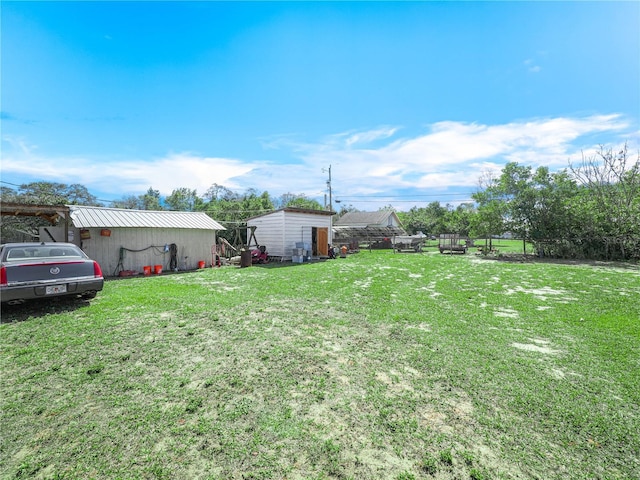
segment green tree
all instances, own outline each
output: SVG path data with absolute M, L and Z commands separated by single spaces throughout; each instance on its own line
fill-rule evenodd
M 576 231 L 588 247 L 591 257 L 596 256 L 608 259 L 623 259 L 640 258 L 640 152 L 634 161 L 630 158 L 626 144 L 618 151 L 601 146 L 594 156 L 587 157 L 583 155 L 581 165 L 575 166 L 570 163 L 569 168 L 580 189 L 573 206 L 579 221 L 579 227 Z
M 238 194 L 223 186 L 214 184 L 206 193 L 202 204 L 198 206 L 198 210 L 204 211 L 215 220 L 223 224 L 228 229 L 218 234 L 233 244 L 236 240 L 236 233 L 240 235 L 242 242 L 246 242 L 246 230 L 245 225 L 248 218 L 275 210 L 270 196 L 266 191 L 261 193 L 254 189 L 250 189 L 242 194 Z
M 121 198 L 112 202 L 112 206 L 115 208 L 142 210 L 144 209 L 144 204 L 143 204 L 141 196 L 130 195 Z
M 455 209 L 448 205 L 447 211 L 444 216 L 444 223 L 446 231 L 457 233 L 463 236 L 469 236 L 471 228 L 471 224 L 472 218 L 475 214 L 475 206 L 471 203 L 462 203 L 455 208 Z
M 248 189 L 240 200 L 242 210 L 246 215 L 247 217 L 256 216 L 274 210 L 274 205 L 267 191 L 260 193 L 254 189 Z
M 145 194 L 140 196 L 142 206 L 144 210 L 163 210 L 161 203 L 160 192 L 150 187 Z
M 505 221 L 507 204 L 499 198 L 494 197 L 491 191 L 481 191 L 473 194 L 472 197 L 478 204 L 475 215 L 470 218 L 470 235 L 474 237 L 488 239 L 490 248 L 492 248 L 492 237 L 502 235 L 505 231 Z
M 67 204 L 101 206 L 96 197 L 89 193 L 85 186 L 77 184 L 68 185 L 60 183 L 48 182 L 34 182 L 20 185 L 15 197 L 17 202 L 22 203 L 49 205 L 69 205 Z
M 418 232 L 430 233 L 426 227 L 426 222 L 423 215 L 424 209 L 419 208 L 414 206 L 407 212 L 396 212 L 399 218 L 406 231 L 410 234 L 414 234 Z
M 419 232 L 436 235 L 442 233 L 446 233 L 448 230 L 446 224 L 446 217 L 448 213 L 448 208 L 441 205 L 440 202 L 435 201 L 430 203 L 425 207 L 413 207 L 407 212 L 399 212 L 398 215 L 407 233 L 412 234 Z
M 17 202 L 18 195 L 16 191 L 13 189 L 9 187 L 4 186 L 0 186 L 0 201 L 4 202 L 5 203 L 13 202 Z
M 230 199 L 235 198 L 236 194 L 225 186 L 214 183 L 208 189 L 203 196 L 205 201 L 210 202 L 216 201 L 223 198 Z
M 617 259 L 622 260 L 640 258 L 640 157 L 634 162 L 630 159 L 626 146 L 617 152 L 602 147 L 594 157 L 584 158 L 580 166 L 569 165 L 569 169 L 551 173 L 547 167 L 538 167 L 534 172 L 530 166 L 523 166 L 514 162 L 506 164 L 499 177 L 484 183 L 485 188 L 472 196 L 478 205 L 478 214 L 472 221 L 472 231 L 479 235 L 485 234 L 494 235 L 501 231 L 511 231 L 521 238 L 531 241 L 539 253 L 556 257 L 573 257 L 599 259 Z
M 198 197 L 195 189 L 192 190 L 184 187 L 182 188 L 174 189 L 171 194 L 165 198 L 165 204 L 169 210 L 178 211 L 194 211 L 198 202 Z
M 324 210 L 324 208 L 317 200 L 311 199 L 307 197 L 303 194 L 298 194 L 286 193 L 281 196 L 278 203 L 280 208 L 293 207 L 298 208 L 302 208 L 314 210 Z
M 575 184 L 565 171 L 550 173 L 547 167 L 540 167 L 534 171 L 528 166 L 522 166 L 514 161 L 506 165 L 497 179 L 492 178 L 485 182 L 485 190 L 476 193 L 473 197 L 478 203 L 478 216 L 473 223 L 473 230 L 477 233 L 489 234 L 489 237 L 510 231 L 520 238 L 532 241 L 541 248 L 545 245 L 557 244 L 556 239 L 565 238 L 573 223 L 570 210 L 566 206 L 575 193 Z

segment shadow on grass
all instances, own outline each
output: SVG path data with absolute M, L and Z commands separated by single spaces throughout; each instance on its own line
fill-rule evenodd
M 51 314 L 55 314 L 75 311 L 80 308 L 84 308 L 90 306 L 90 300 L 80 298 L 64 297 L 55 298 L 31 300 L 19 305 L 14 305 L 2 304 L 2 310 L 0 320 L 1 324 L 16 322 L 21 322 L 32 318 L 36 318 Z
M 252 267 L 256 268 L 260 268 L 271 269 L 289 267 L 289 268 L 294 267 L 302 267 L 307 266 L 311 264 L 322 263 L 327 261 L 330 259 L 315 259 L 302 263 L 297 263 L 289 261 L 281 261 L 283 262 L 277 261 L 271 262 L 264 264 L 253 264 Z

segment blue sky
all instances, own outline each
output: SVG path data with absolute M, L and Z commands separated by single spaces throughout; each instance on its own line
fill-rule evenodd
M 84 184 L 99 199 L 110 200 L 144 193 L 150 186 L 166 195 L 184 186 L 203 194 L 214 182 L 241 193 L 250 187 L 276 196 L 291 192 L 324 201 L 328 166 L 332 166 L 333 198 L 367 211 L 389 204 L 401 210 L 433 201 L 455 204 L 469 198 L 485 171 L 498 171 L 509 161 L 558 170 L 589 155 L 601 144 L 615 148 L 626 141 L 635 156 L 640 148 L 640 2 L 13 2 L 1 1 L 1 59 L 2 185 L 41 181 Z

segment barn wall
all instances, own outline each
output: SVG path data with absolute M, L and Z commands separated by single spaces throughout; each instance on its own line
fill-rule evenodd
M 89 228 L 91 238 L 82 240 L 82 248 L 90 257 L 99 263 L 105 276 L 113 276 L 120 270 L 131 270 L 142 272 L 144 266 L 162 265 L 163 270 L 169 270 L 171 257 L 170 252 L 164 252 L 164 246 L 175 243 L 178 247 L 177 254 L 178 270 L 189 270 L 196 269 L 199 261 L 205 261 L 207 265 L 211 265 L 211 248 L 216 242 L 215 231 L 211 230 L 180 229 L 168 228 L 110 228 L 111 236 L 101 236 L 101 228 Z M 125 248 L 122 266 L 118 267 L 121 246 Z
M 255 233 L 258 244 L 266 246 L 267 252 L 272 256 L 284 256 L 284 212 L 280 211 L 274 213 L 253 219 L 247 221 L 247 226 L 257 226 Z

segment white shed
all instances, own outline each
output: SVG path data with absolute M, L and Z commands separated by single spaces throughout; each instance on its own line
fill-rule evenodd
M 331 211 L 296 208 L 291 207 L 277 210 L 273 212 L 254 217 L 247 220 L 247 227 L 256 227 L 255 236 L 260 245 L 266 246 L 267 251 L 271 257 L 279 257 L 283 259 L 291 259 L 294 250 L 300 242 L 309 247 L 311 256 L 328 256 L 328 246 L 332 241 L 332 216 L 336 213 Z
M 200 261 L 210 265 L 212 261 L 212 247 L 216 245 L 216 232 L 225 228 L 202 212 L 150 211 L 70 205 L 70 214 L 73 225 L 69 233 L 69 240 L 79 245 L 90 257 L 98 262 L 106 276 L 115 276 L 124 270 L 142 272 L 145 266 L 161 266 L 163 270 L 189 270 L 198 268 Z M 63 241 L 64 234 L 56 229 L 48 228 L 39 235 L 42 241 Z

